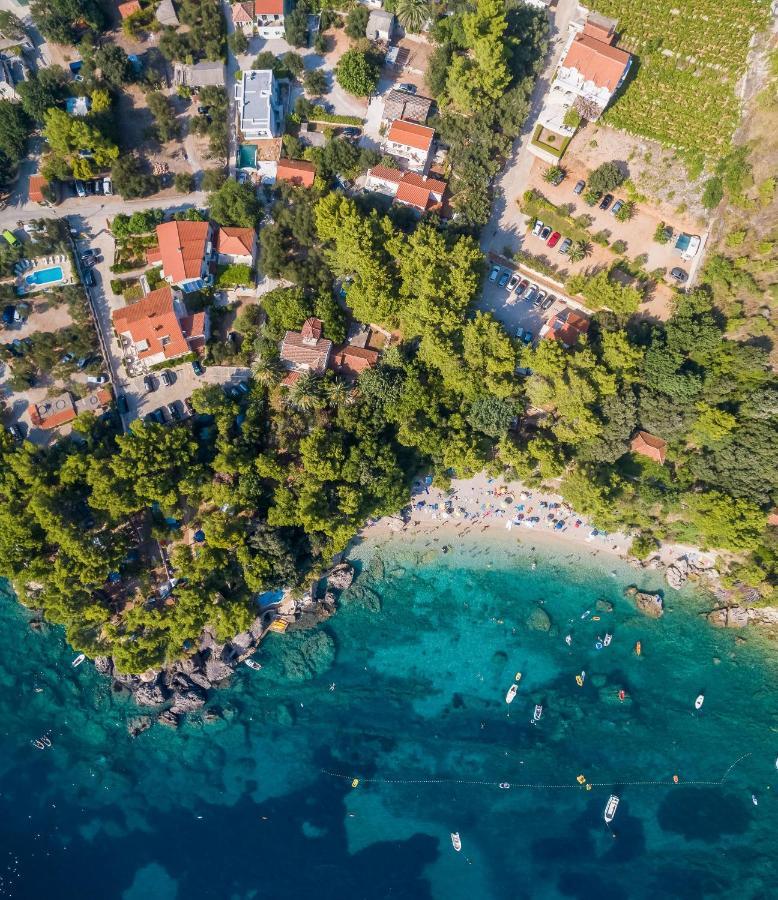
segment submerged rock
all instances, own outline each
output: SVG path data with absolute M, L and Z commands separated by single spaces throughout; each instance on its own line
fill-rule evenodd
M 535 607 L 526 619 L 526 625 L 531 630 L 547 632 L 551 629 L 551 619 L 547 612 L 540 607 Z
M 170 710 L 165 710 L 157 716 L 157 721 L 161 724 L 173 728 L 177 728 L 179 724 L 179 718 L 175 713 Z
M 596 611 L 608 612 L 609 613 L 613 611 L 613 604 L 609 601 L 601 598 L 596 601 L 595 606 Z
M 335 644 L 333 638 L 323 630 L 313 632 L 307 631 L 297 631 L 287 635 L 284 641 L 281 653 L 281 663 L 284 677 L 292 681 L 302 681 L 311 679 L 321 674 L 329 669 L 334 661 L 335 655 Z
M 129 735 L 134 738 L 151 727 L 152 723 L 151 717 L 147 716 L 141 716 L 129 720 L 127 724 L 127 730 Z
M 382 608 L 382 601 L 379 593 L 361 582 L 357 582 L 346 592 L 342 596 L 340 601 L 361 606 L 372 612 L 380 612 Z

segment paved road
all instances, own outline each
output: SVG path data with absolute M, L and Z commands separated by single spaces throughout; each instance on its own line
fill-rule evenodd
M 568 33 L 568 26 L 577 13 L 578 7 L 576 0 L 559 0 L 556 11 L 549 11 L 551 41 L 545 69 L 538 79 L 530 99 L 530 111 L 515 142 L 510 160 L 495 184 L 495 198 L 491 217 L 481 236 L 482 250 L 500 253 L 508 246 L 514 252 L 521 244 L 526 226 L 526 217 L 520 212 L 515 199 L 523 194 L 535 157 L 526 149 L 543 105 L 543 100 L 561 56 Z

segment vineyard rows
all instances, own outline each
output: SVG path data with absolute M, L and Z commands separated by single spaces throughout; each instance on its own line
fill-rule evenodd
M 683 151 L 700 151 L 706 156 L 719 156 L 728 145 L 739 119 L 739 102 L 735 94 L 736 83 L 745 70 L 749 45 L 754 33 L 767 27 L 769 20 L 769 0 L 696 0 L 691 4 L 673 0 L 593 0 L 597 11 L 618 19 L 619 44 L 637 57 L 637 74 L 606 114 L 605 121 L 628 132 L 653 139 Z

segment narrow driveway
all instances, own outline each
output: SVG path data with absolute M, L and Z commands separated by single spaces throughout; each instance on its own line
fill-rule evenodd
M 226 89 L 228 97 L 228 171 L 230 177 L 234 177 L 236 172 L 238 139 L 237 132 L 237 113 L 234 90 L 235 80 L 235 73 L 240 70 L 240 64 L 228 43 L 227 52 L 226 83 Z M 234 33 L 234 24 L 232 20 L 230 3 L 225 0 L 221 0 L 221 9 L 225 22 L 228 37 Z
M 568 33 L 568 27 L 578 11 L 577 0 L 559 0 L 556 11 L 549 10 L 550 30 L 551 39 L 547 64 L 536 83 L 530 99 L 530 109 L 519 136 L 515 141 L 510 161 L 496 181 L 494 188 L 495 197 L 490 221 L 482 231 L 481 244 L 483 250 L 501 253 L 507 247 L 514 251 L 519 248 L 526 226 L 526 218 L 520 211 L 515 200 L 523 194 L 535 157 L 528 151 L 527 147 L 543 104 L 544 97 L 560 59 Z

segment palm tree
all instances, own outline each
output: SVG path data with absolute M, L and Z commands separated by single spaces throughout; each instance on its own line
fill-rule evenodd
M 257 355 L 252 367 L 253 377 L 260 383 L 264 385 L 269 385 L 274 383 L 279 380 L 283 370 L 278 353 L 273 354 L 265 351 Z
M 292 404 L 302 411 L 311 411 L 318 408 L 322 405 L 322 395 L 320 381 L 319 377 L 310 370 L 301 375 L 299 379 L 293 384 L 290 394 L 290 400 Z
M 566 172 L 561 166 L 553 165 L 546 169 L 543 175 L 543 179 L 548 183 L 555 185 L 557 185 L 564 179 Z
M 408 31 L 417 33 L 421 31 L 430 16 L 430 12 L 428 0 L 397 0 L 395 11 L 398 19 L 404 28 Z
M 347 405 L 349 402 L 351 390 L 344 380 L 335 378 L 326 385 L 326 393 L 329 404 L 333 407 Z
M 569 253 L 569 258 L 571 262 L 578 262 L 591 255 L 592 251 L 591 243 L 583 240 L 578 240 L 573 243 Z

